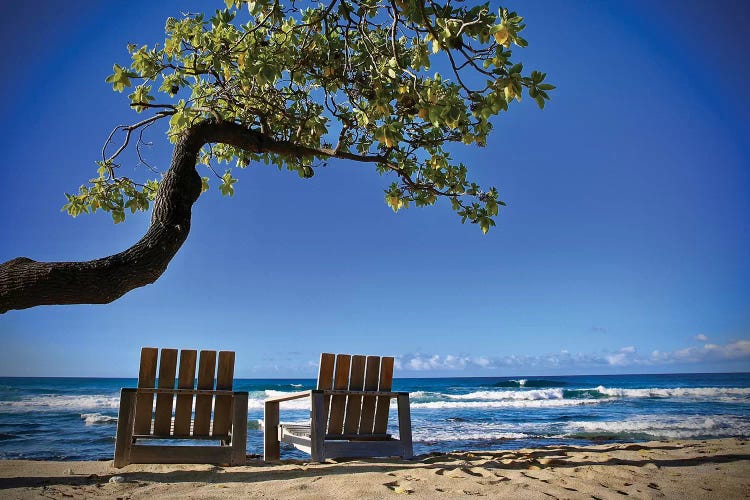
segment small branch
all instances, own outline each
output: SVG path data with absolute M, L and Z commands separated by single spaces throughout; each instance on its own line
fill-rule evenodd
M 128 146 L 132 132 L 137 129 L 151 124 L 152 123 L 167 116 L 172 116 L 175 112 L 173 111 L 162 111 L 149 118 L 128 126 L 122 125 L 115 127 L 108 137 L 102 149 L 102 160 L 106 165 L 110 165 L 114 159 L 118 157 L 125 149 Z M 108 159 L 106 156 L 106 150 L 108 146 L 112 141 L 114 134 L 119 130 L 125 131 L 125 137 L 122 144 L 120 146 Z M 109 166 L 110 174 L 114 178 L 114 172 L 112 166 Z

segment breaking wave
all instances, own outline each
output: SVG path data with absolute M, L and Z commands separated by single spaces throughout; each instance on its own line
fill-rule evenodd
M 568 385 L 565 381 L 560 381 L 541 379 L 517 379 L 509 380 L 499 381 L 491 385 L 494 387 L 513 388 L 545 388 L 562 387 Z
M 81 409 L 95 409 L 106 408 L 117 409 L 119 406 L 119 396 L 97 395 L 53 395 L 46 394 L 29 397 L 14 401 L 4 401 L 0 402 L 0 412 L 46 411 Z
M 494 401 L 440 401 L 417 403 L 411 403 L 411 408 L 438 409 L 442 409 L 471 408 L 475 409 L 486 408 L 545 408 L 575 406 L 600 403 L 602 400 L 592 399 L 543 399 L 541 400 L 516 400 Z
M 645 388 L 639 389 L 607 388 L 599 385 L 595 390 L 606 396 L 621 398 L 682 398 L 705 399 L 711 399 L 719 397 L 742 398 L 750 398 L 750 388 L 734 388 L 716 387 L 694 388 Z
M 750 435 L 750 422 L 742 417 L 727 415 L 697 416 L 638 416 L 623 420 L 613 421 L 586 421 L 568 422 L 565 437 L 574 437 L 592 439 L 696 439 L 712 437 L 746 437 Z
M 117 417 L 106 415 L 99 413 L 84 413 L 80 415 L 87 425 L 89 425 L 115 423 L 117 422 Z

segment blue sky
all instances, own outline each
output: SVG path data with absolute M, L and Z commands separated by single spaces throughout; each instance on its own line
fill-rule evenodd
M 393 213 L 383 202 L 383 189 L 392 181 L 365 165 L 334 161 L 310 180 L 260 165 L 238 172 L 235 197 L 221 198 L 215 186 L 195 204 L 191 235 L 160 280 L 109 305 L 55 306 L 10 312 L 0 317 L 0 375 L 57 376 L 135 376 L 141 345 L 234 349 L 238 356 L 237 377 L 313 377 L 320 351 L 397 355 L 397 376 L 440 376 L 729 371 L 750 371 L 750 100 L 747 95 L 748 8 L 741 2 L 584 2 L 548 1 L 506 3 L 526 18 L 529 48 L 515 51 L 528 69 L 542 69 L 558 88 L 544 112 L 527 99 L 499 118 L 487 148 L 455 148 L 479 184 L 497 186 L 508 205 L 488 236 L 472 225 L 462 225 L 446 205 Z M 113 93 L 104 80 L 115 62 L 127 63 L 126 42 L 153 44 L 162 39 L 165 18 L 186 11 L 199 11 L 206 1 L 69 2 L 4 3 L 0 10 L 6 72 L 0 83 L 5 118 L 0 125 L 3 194 L 0 201 L 0 262 L 22 255 L 39 260 L 83 260 L 115 253 L 133 244 L 147 229 L 149 214 L 139 214 L 116 226 L 106 213 L 72 218 L 60 211 L 65 196 L 95 174 L 94 163 L 112 126 L 136 121 L 123 94 Z M 167 169 L 171 148 L 162 134 L 154 130 L 149 157 L 158 168 Z

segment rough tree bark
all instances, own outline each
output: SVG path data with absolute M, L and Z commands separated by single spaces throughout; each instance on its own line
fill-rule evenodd
M 100 304 L 112 302 L 131 290 L 154 282 L 159 278 L 186 239 L 190 229 L 192 206 L 200 194 L 201 180 L 195 168 L 199 151 L 205 143 L 225 143 L 253 152 L 277 152 L 297 156 L 321 154 L 365 161 L 381 161 L 380 157 L 360 157 L 347 153 L 339 154 L 335 151 L 314 150 L 294 143 L 274 140 L 258 132 L 234 123 L 208 120 L 191 126 L 175 145 L 170 167 L 161 183 L 154 204 L 150 227 L 144 236 L 131 247 L 115 255 L 84 262 L 38 262 L 25 257 L 15 258 L 0 265 L 0 313 L 42 305 L 87 304 Z

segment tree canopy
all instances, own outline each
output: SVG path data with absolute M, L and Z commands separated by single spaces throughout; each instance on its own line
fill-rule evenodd
M 331 157 L 373 165 L 378 172 L 394 178 L 385 192 L 385 202 L 395 211 L 413 205 L 426 207 L 446 197 L 462 221 L 477 224 L 486 234 L 503 204 L 495 187 L 482 188 L 468 179 L 469 168 L 451 158 L 451 145 L 486 146 L 494 117 L 527 94 L 542 109 L 554 86 L 545 82 L 545 72 L 524 72 L 523 64 L 514 59 L 511 46 L 525 47 L 523 18 L 507 9 L 491 10 L 489 4 L 471 5 L 459 1 L 407 0 L 381 1 L 331 0 L 327 3 L 229 0 L 211 16 L 189 13 L 166 21 L 164 42 L 152 45 L 129 44 L 130 63 L 115 66 L 106 80 L 117 92 L 127 92 L 132 110 L 145 116 L 132 124 L 115 128 L 105 142 L 96 176 L 76 194 L 68 194 L 64 209 L 73 216 L 103 210 L 109 212 L 117 224 L 127 213 L 154 208 L 150 230 L 136 245 L 117 255 L 83 263 L 41 263 L 22 257 L 0 265 L 0 312 L 45 304 L 110 302 L 133 288 L 155 281 L 188 235 L 192 203 L 214 182 L 224 196 L 234 194 L 235 169 L 262 162 L 293 171 L 307 179 Z M 159 179 L 135 179 L 122 174 L 121 154 L 133 144 L 139 156 L 144 134 L 151 124 L 168 119 L 167 137 L 175 145 L 170 169 Z M 196 174 L 196 165 L 204 169 L 204 177 Z

